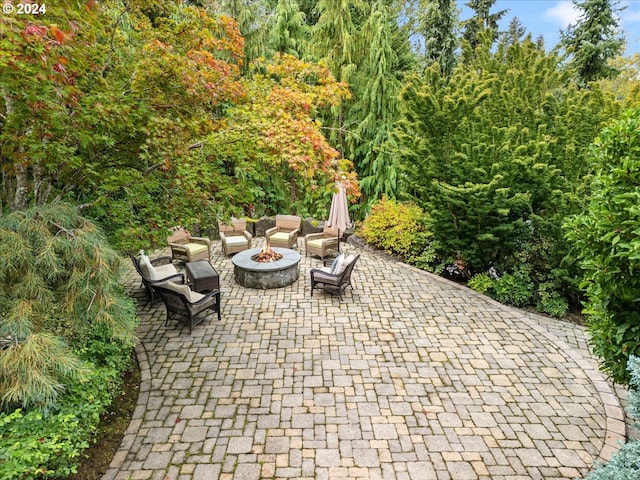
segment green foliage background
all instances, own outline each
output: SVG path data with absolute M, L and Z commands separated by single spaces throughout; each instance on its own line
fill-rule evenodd
M 593 144 L 591 156 L 595 172 L 591 185 L 590 201 L 584 214 L 577 215 L 566 221 L 567 237 L 573 242 L 584 272 L 582 286 L 585 290 L 587 298 L 585 311 L 595 353 L 603 360 L 603 368 L 618 382 L 628 381 L 626 365 L 629 356 L 640 354 L 640 267 L 640 111 L 636 110 L 627 113 L 620 119 L 602 131 Z

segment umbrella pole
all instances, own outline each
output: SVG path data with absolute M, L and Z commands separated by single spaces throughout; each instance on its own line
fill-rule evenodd
M 337 245 L 338 253 L 340 253 L 340 237 L 341 237 L 340 233 L 340 229 L 337 229 L 338 233 L 338 241 Z

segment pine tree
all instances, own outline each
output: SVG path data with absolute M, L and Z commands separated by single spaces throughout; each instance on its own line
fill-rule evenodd
M 454 0 L 425 0 L 423 5 L 419 12 L 419 32 L 424 38 L 424 47 L 427 66 L 437 62 L 444 76 L 449 77 L 457 62 L 455 52 L 458 46 L 458 11 Z
M 498 23 L 503 16 L 509 11 L 507 10 L 502 10 L 493 14 L 489 12 L 491 8 L 497 0 L 470 0 L 465 4 L 474 11 L 474 15 L 469 19 L 463 22 L 464 27 L 463 38 L 471 45 L 472 52 L 479 43 L 478 37 L 481 31 L 487 30 L 491 30 L 491 40 L 496 41 L 499 35 L 498 28 Z
M 305 17 L 304 13 L 300 11 L 296 0 L 279 0 L 275 9 L 275 20 L 271 35 L 271 46 L 274 51 L 295 56 L 297 58 L 303 58 L 308 48 L 308 44 L 310 31 L 305 21 Z
M 566 32 L 561 32 L 561 42 L 572 55 L 571 64 L 575 71 L 580 85 L 585 86 L 592 81 L 614 77 L 619 72 L 608 63 L 623 52 L 624 39 L 617 29 L 619 23 L 615 13 L 622 10 L 619 6 L 619 2 L 608 0 L 573 0 L 574 7 L 583 12 L 575 25 L 570 25 Z
M 120 279 L 122 264 L 121 258 L 108 244 L 100 230 L 93 224 L 80 216 L 75 208 L 60 202 L 8 214 L 0 218 L 0 303 L 0 405 L 4 411 L 19 407 L 46 410 L 54 405 L 68 383 L 83 378 L 92 367 L 84 363 L 82 356 L 101 331 L 106 333 L 105 341 L 130 347 L 134 344 L 135 325 L 137 321 L 131 310 L 129 301 L 121 294 Z M 90 359 L 97 366 L 103 359 L 95 357 Z
M 313 35 L 313 53 L 328 65 L 335 78 L 342 82 L 349 83 L 356 68 L 355 64 L 357 28 L 353 20 L 352 14 L 365 8 L 365 4 L 360 0 L 319 0 L 317 7 L 319 18 L 314 28 Z M 345 143 L 344 129 L 346 106 L 342 100 L 340 106 L 332 109 L 331 115 L 334 120 L 326 123 L 332 125 L 333 131 L 331 138 L 343 156 L 346 148 Z
M 396 19 L 391 13 L 391 9 L 379 1 L 372 4 L 371 13 L 363 26 L 359 37 L 360 51 L 365 52 L 364 58 L 358 60 L 357 82 L 354 86 L 355 105 L 348 111 L 347 125 L 348 135 L 347 139 L 348 155 L 354 161 L 363 195 L 363 210 L 367 210 L 374 201 L 385 195 L 395 199 L 397 192 L 397 174 L 395 165 L 389 153 L 388 144 L 395 121 L 398 116 L 398 102 L 397 98 L 400 87 L 400 81 L 396 75 L 399 65 L 399 58 L 394 46 L 394 33 L 397 29 Z

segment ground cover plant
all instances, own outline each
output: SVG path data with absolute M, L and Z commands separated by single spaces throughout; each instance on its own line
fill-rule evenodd
M 122 265 L 122 259 L 109 245 L 98 227 L 78 214 L 76 208 L 63 204 L 50 205 L 17 212 L 0 217 L 0 337 L 2 341 L 0 351 L 0 478 L 15 479 L 64 477 L 75 470 L 80 454 L 87 446 L 103 412 L 117 392 L 122 374 L 129 366 L 137 321 L 132 303 L 119 283 Z
M 635 438 L 628 441 L 613 455 L 609 462 L 596 464 L 591 472 L 585 476 L 585 480 L 633 480 L 640 477 L 640 439 Z M 628 399 L 629 399 L 627 410 L 629 414 L 635 421 L 635 428 L 640 429 L 640 358 L 633 356 L 629 360 L 627 369 L 630 380 L 629 384 L 630 388 Z

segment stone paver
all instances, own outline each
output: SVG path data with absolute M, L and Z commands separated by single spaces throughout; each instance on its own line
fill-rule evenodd
M 302 256 L 299 281 L 287 287 L 267 291 L 247 289 L 234 284 L 232 261 L 216 246 L 212 261 L 222 278 L 222 321 L 212 316 L 190 330 L 174 320 L 166 327 L 163 303 L 148 304 L 133 271 L 125 280 L 138 302 L 140 344 L 136 348 L 142 376 L 138 405 L 121 446 L 102 480 L 148 479 L 169 480 L 200 479 L 372 479 L 444 480 L 571 479 L 586 473 L 596 459 L 608 459 L 625 435 L 624 414 L 617 397 L 598 370 L 596 361 L 589 355 L 585 332 L 579 327 L 509 308 L 448 281 L 347 244 L 342 249 L 362 253 L 343 302 L 320 291 L 310 298 L 309 269 L 320 266 L 320 259 Z

